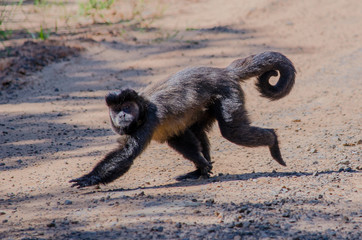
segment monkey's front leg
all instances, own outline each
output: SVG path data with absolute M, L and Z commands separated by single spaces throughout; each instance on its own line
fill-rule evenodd
M 97 164 L 91 172 L 79 178 L 74 179 L 69 182 L 75 183 L 71 186 L 81 188 L 94 185 L 101 184 L 99 183 L 105 184 L 113 181 L 128 171 L 133 163 L 133 161 L 143 150 L 144 146 L 140 146 L 138 142 L 134 138 L 130 137 L 127 142 L 123 147 L 124 148 L 119 148 L 107 154 L 103 160 Z

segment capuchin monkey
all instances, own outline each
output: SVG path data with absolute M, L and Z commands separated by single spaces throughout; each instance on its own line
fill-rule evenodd
M 227 68 L 200 67 L 190 68 L 180 71 L 166 80 L 140 93 L 130 89 L 111 92 L 105 97 L 113 130 L 120 135 L 125 136 L 125 141 L 116 149 L 106 155 L 103 160 L 98 163 L 91 172 L 79 178 L 71 180 L 73 187 L 81 188 L 94 185 L 110 183 L 124 174 L 129 170 L 135 158 L 141 154 L 152 140 L 167 144 L 187 159 L 194 163 L 196 170 L 180 177 L 180 180 L 190 178 L 207 178 L 211 172 L 212 166 L 210 155 L 210 144 L 206 134 L 216 120 L 223 137 L 236 144 L 249 147 L 268 146 L 272 157 L 280 164 L 286 166 L 279 149 L 277 136 L 274 130 L 251 126 L 245 106 L 244 94 L 240 86 L 240 82 L 253 77 L 257 77 L 256 85 L 262 96 L 272 100 L 276 100 L 288 95 L 294 84 L 296 71 L 291 61 L 282 54 L 275 52 L 266 52 L 233 61 Z M 278 76 L 279 71 L 279 80 L 274 86 L 269 83 L 270 76 Z

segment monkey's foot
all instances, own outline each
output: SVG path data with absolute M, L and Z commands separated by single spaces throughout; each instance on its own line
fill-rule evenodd
M 280 150 L 278 143 L 277 136 L 274 132 L 273 130 L 273 132 L 275 137 L 275 141 L 273 145 L 269 147 L 270 152 L 272 156 L 280 165 L 285 166 L 286 166 L 286 164 L 282 158 Z
M 208 179 L 210 176 L 211 171 L 209 171 L 206 173 L 203 171 L 199 169 L 196 170 L 183 175 L 181 175 L 177 177 L 176 178 L 177 181 L 191 180 L 204 179 Z
M 102 183 L 101 182 L 99 178 L 100 177 L 94 176 L 88 174 L 79 178 L 73 179 L 68 182 L 73 183 L 74 183 L 71 187 L 83 188 L 86 187 L 96 185 L 100 183 Z

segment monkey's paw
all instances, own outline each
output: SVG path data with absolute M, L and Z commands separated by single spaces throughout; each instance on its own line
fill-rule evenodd
M 176 178 L 177 181 L 191 180 L 204 179 L 208 179 L 212 173 L 211 170 L 209 170 L 206 172 L 203 171 L 199 169 L 196 170 L 183 175 L 181 175 L 177 177 Z
M 101 183 L 101 179 L 97 176 L 92 175 L 88 174 L 79 178 L 73 179 L 68 182 L 73 183 L 74 183 L 71 187 L 83 188 L 86 187 L 96 185 L 100 183 Z

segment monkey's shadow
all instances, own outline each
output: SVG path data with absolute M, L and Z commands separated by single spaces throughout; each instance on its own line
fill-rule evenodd
M 204 185 L 215 182 L 241 181 L 245 181 L 248 180 L 261 178 L 266 177 L 278 178 L 279 177 L 288 177 L 295 176 L 293 177 L 312 176 L 316 176 L 320 175 L 337 173 L 344 172 L 350 172 L 354 173 L 359 171 L 348 168 L 346 169 L 341 169 L 338 171 L 333 171 L 311 172 L 259 172 L 255 173 L 235 174 L 219 174 L 218 176 L 214 176 L 207 179 L 190 180 L 186 180 L 180 181 L 174 183 L 163 185 L 145 187 L 129 188 L 126 189 L 122 188 L 105 190 L 99 192 L 124 192 L 137 190 L 142 189 L 159 189 L 164 188 L 183 187 L 196 186 L 200 185 Z

